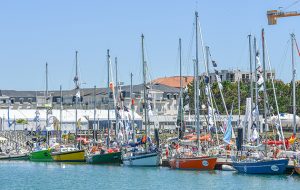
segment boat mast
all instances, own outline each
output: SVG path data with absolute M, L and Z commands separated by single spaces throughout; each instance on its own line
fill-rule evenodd
M 47 129 L 49 124 L 49 120 L 48 116 L 49 118 L 48 103 L 48 97 L 49 99 L 48 94 L 48 64 L 46 61 L 46 89 L 45 94 L 46 106 L 45 104 L 46 112 L 46 136 L 47 146 L 49 146 L 49 138 L 48 129 Z
M 264 92 L 263 90 L 264 94 L 264 115 L 265 131 L 265 141 L 267 142 L 267 133 L 268 129 L 267 116 L 267 104 L 266 100 L 267 96 L 266 87 L 266 74 L 265 57 L 265 44 L 264 33 L 264 29 L 262 29 L 262 42 L 263 58 L 263 75 L 264 83 L 263 81 Z M 267 155 L 267 144 L 266 142 L 265 145 L 265 155 Z
M 147 145 L 148 131 L 147 126 L 148 122 L 147 124 L 147 116 L 148 100 L 146 92 L 147 91 L 146 88 L 146 68 L 145 64 L 144 49 L 144 36 L 142 33 L 141 37 L 142 49 L 142 59 L 143 75 L 143 85 L 144 89 L 143 87 L 144 95 L 144 109 L 145 125 L 145 137 L 146 135 L 145 149 L 146 151 Z
M 97 141 L 97 135 L 96 131 L 97 133 L 96 124 L 96 84 L 94 87 L 94 114 L 93 129 L 93 136 L 94 142 Z
M 179 38 L 179 54 L 180 70 L 180 101 L 179 105 L 181 106 L 179 106 L 180 112 L 179 110 L 180 118 L 180 133 L 177 135 L 179 135 L 179 139 L 183 137 L 184 131 L 183 123 L 183 119 L 182 117 L 184 116 L 182 111 L 183 109 L 183 99 L 182 95 L 183 97 L 182 88 L 182 49 L 181 38 Z
M 240 71 L 238 68 L 238 115 L 239 113 L 238 119 L 239 117 L 238 122 L 238 128 L 240 125 L 240 120 L 241 122 L 240 116 L 241 118 L 240 105 L 240 101 L 241 103 L 240 98 L 241 100 L 240 95 Z
M 196 38 L 196 56 L 195 69 L 196 82 L 195 80 L 196 88 L 196 101 L 195 99 L 196 105 L 195 110 L 196 118 L 197 136 L 197 144 L 198 154 L 200 154 L 200 125 L 199 106 L 200 102 L 199 97 L 199 73 L 198 68 L 199 70 L 198 60 L 199 62 L 198 55 L 198 13 L 196 10 L 195 14 L 195 18 Z
M 253 110 L 253 78 L 252 63 L 252 44 L 251 42 L 252 38 L 251 34 L 248 35 L 249 43 L 249 52 L 250 74 L 249 79 L 250 77 L 249 83 L 250 81 L 250 96 L 251 98 L 250 111 L 251 109 L 250 114 L 250 125 L 252 129 L 253 121 L 253 112 L 252 114 Z
M 75 145 L 76 147 L 77 143 L 76 139 L 78 135 L 78 113 L 77 109 L 78 105 L 78 99 L 80 96 L 79 86 L 78 67 L 78 51 L 76 51 L 75 54 L 75 61 L 76 65 L 74 81 L 75 85 L 75 94 L 76 92 L 75 99 L 75 129 L 76 127 L 75 133 L 76 131 L 75 136 Z M 81 148 L 81 141 L 80 139 L 79 148 L 80 150 Z
M 292 32 L 291 37 L 291 41 L 292 47 L 291 47 L 292 52 L 291 57 L 292 55 L 292 78 L 293 90 L 292 88 L 293 92 L 293 134 L 296 135 L 296 93 L 295 78 L 296 72 L 294 62 L 294 44 L 295 36 Z
M 107 51 L 107 70 L 108 68 L 107 72 L 108 76 L 107 81 L 107 89 L 108 93 L 107 91 L 108 99 L 108 133 L 107 142 L 107 146 L 109 149 L 110 139 L 110 129 L 111 125 L 110 120 L 110 59 L 109 48 Z
M 115 70 L 116 74 L 115 72 L 116 78 L 116 88 L 115 88 L 116 90 L 115 95 L 116 105 L 115 109 L 117 109 L 118 103 L 119 101 L 120 103 L 119 99 L 119 95 L 118 97 L 119 93 L 118 78 L 118 68 L 117 57 L 115 57 Z M 119 124 L 119 119 L 116 115 L 116 126 L 115 135 L 118 136 Z M 120 105 L 119 105 L 120 107 L 122 106 Z
M 256 37 L 254 37 L 254 47 L 255 61 L 254 59 L 255 67 L 255 78 L 254 76 L 255 80 L 255 108 L 257 113 L 256 114 L 255 123 L 258 128 L 259 125 L 259 120 L 258 105 L 258 91 L 257 76 L 257 63 L 258 65 L 257 61 L 258 61 L 256 57 L 258 56 L 258 52 L 257 47 Z
M 134 143 L 136 142 L 135 139 L 135 134 L 134 119 L 134 106 L 133 91 L 133 75 L 131 72 L 130 77 L 130 90 L 131 106 L 131 110 L 132 116 L 131 120 L 132 132 L 132 138 Z
M 59 138 L 59 143 L 61 143 L 62 139 L 61 140 L 62 132 L 62 116 L 63 102 L 62 86 L 63 85 L 60 85 L 60 123 Z

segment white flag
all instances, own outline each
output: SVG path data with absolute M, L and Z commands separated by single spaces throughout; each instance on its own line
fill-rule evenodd
M 80 91 L 79 90 L 77 91 L 75 96 L 78 98 L 80 98 Z
M 260 76 L 259 80 L 257 82 L 258 85 L 260 85 L 264 83 L 264 80 L 262 76 Z
M 216 78 L 217 82 L 221 82 L 221 79 L 219 75 L 216 75 Z
M 264 91 L 264 86 L 262 85 L 258 90 L 258 92 Z
M 218 85 L 220 89 L 221 91 L 223 88 L 222 84 L 219 82 L 218 81 Z

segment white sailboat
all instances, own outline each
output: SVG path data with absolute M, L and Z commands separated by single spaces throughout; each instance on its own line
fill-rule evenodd
M 158 166 L 160 161 L 160 155 L 158 151 L 153 147 L 148 145 L 147 141 L 148 139 L 147 134 L 148 136 L 148 124 L 149 120 L 148 113 L 147 107 L 148 109 L 148 99 L 146 85 L 146 70 L 144 56 L 144 36 L 143 33 L 141 37 L 142 39 L 142 62 L 143 66 L 144 94 L 144 104 L 145 104 L 144 108 L 145 136 L 143 137 L 145 145 L 145 147 L 136 148 L 132 149 L 135 151 L 129 152 L 123 155 L 123 164 L 126 166 Z

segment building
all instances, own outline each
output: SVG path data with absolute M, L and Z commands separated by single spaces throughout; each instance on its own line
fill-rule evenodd
M 250 73 L 249 71 L 231 70 L 220 70 L 218 74 L 222 82 L 227 81 L 234 82 L 238 82 L 238 79 L 241 79 L 242 82 L 249 82 L 250 80 Z M 274 79 L 275 79 L 275 71 L 273 70 L 271 71 L 266 71 L 266 76 L 267 80 Z M 217 81 L 216 77 L 216 73 L 209 73 L 209 77 L 211 82 L 215 82 Z M 253 82 L 255 81 L 254 72 L 253 74 Z M 260 75 L 257 75 L 257 79 L 259 76 Z

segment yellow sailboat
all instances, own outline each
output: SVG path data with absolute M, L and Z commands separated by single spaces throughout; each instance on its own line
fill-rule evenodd
M 51 155 L 54 161 L 59 162 L 85 162 L 85 151 L 83 150 L 79 150 L 75 148 L 71 148 L 70 147 L 66 148 L 61 148 L 59 152 L 55 152 L 51 153 Z
M 76 95 L 75 96 L 75 140 L 75 146 L 73 147 L 61 147 L 60 146 L 59 151 L 51 153 L 51 155 L 54 161 L 61 162 L 85 162 L 85 152 L 82 148 L 81 150 L 81 142 L 79 145 L 80 149 L 74 147 L 77 147 L 76 139 L 78 135 L 78 130 L 80 127 L 80 123 L 81 119 L 78 120 L 77 114 L 77 110 L 78 100 L 80 97 L 80 91 L 79 84 L 78 79 L 79 81 L 78 72 L 78 64 L 77 57 L 78 53 L 76 50 L 75 54 L 76 66 L 76 73 L 74 78 L 75 88 Z M 62 103 L 61 106 L 62 108 Z

